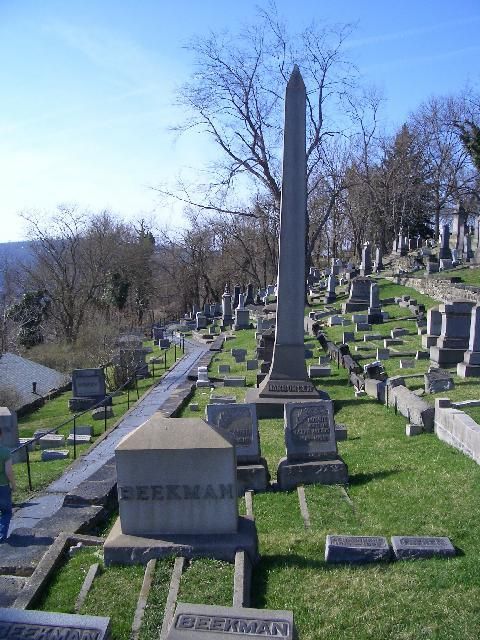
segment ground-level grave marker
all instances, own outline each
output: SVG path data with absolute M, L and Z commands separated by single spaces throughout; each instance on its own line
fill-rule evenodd
M 456 555 L 455 548 L 448 537 L 414 536 L 392 536 L 392 545 L 393 551 L 397 560 L 426 558 L 437 557 L 452 557 Z
M 169 627 L 174 615 L 178 594 L 179 592 L 181 579 L 186 563 L 185 557 L 180 556 L 175 559 L 174 566 L 172 572 L 168 595 L 165 607 L 163 621 L 159 637 L 159 640 L 164 640 L 167 638 L 167 634 Z
M 305 490 L 303 486 L 297 487 L 297 491 L 299 502 L 301 514 L 304 522 L 305 529 L 309 529 L 311 526 L 310 519 L 307 502 L 306 497 Z
M 90 567 L 85 578 L 74 606 L 74 612 L 78 613 L 83 605 L 92 585 L 94 580 L 97 575 L 99 567 L 99 563 L 93 563 Z
M 292 611 L 266 610 L 216 606 L 185 603 L 178 603 L 166 640 L 217 640 L 228 640 L 238 637 L 257 637 L 269 639 L 293 640 L 294 628 L 293 615 Z
M 47 612 L 32 610 L 25 610 L 10 608 L 0 608 L 0 638 L 9 638 L 17 640 L 23 640 L 29 638 L 62 638 L 62 640 L 77 640 L 81 638 L 88 638 L 88 640 L 110 640 L 110 618 L 93 616 Z
M 131 640 L 138 640 L 145 610 L 155 571 L 157 559 L 152 559 L 147 562 L 142 585 L 137 603 L 131 630 Z
M 325 551 L 325 561 L 328 563 L 336 563 L 359 564 L 380 561 L 387 561 L 390 557 L 390 548 L 386 538 L 379 536 L 361 536 L 339 535 L 327 535 Z
M 246 512 L 247 516 L 248 516 L 252 518 L 254 517 L 253 502 L 253 491 L 250 490 L 245 492 L 245 498 Z

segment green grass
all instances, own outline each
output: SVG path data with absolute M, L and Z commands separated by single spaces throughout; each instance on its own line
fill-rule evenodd
M 348 440 L 338 443 L 339 453 L 348 465 L 350 481 L 346 490 L 336 486 L 308 486 L 305 490 L 312 526 L 306 531 L 295 491 L 255 495 L 254 506 L 261 558 L 253 573 L 252 603 L 254 607 L 293 610 L 300 640 L 476 640 L 480 635 L 480 573 L 477 566 L 480 555 L 480 466 L 430 433 L 413 438 L 405 437 L 405 418 L 368 397 L 354 398 L 345 370 L 332 363 L 332 375 L 317 382 L 334 400 L 335 420 L 348 426 Z M 450 537 L 459 552 L 455 558 L 447 560 L 434 559 L 361 566 L 331 566 L 324 563 L 325 538 L 328 533 L 360 535 L 444 535 Z M 113 640 L 127 640 L 144 568 L 114 567 L 104 569 L 82 612 L 111 615 L 114 622 Z M 179 600 L 228 606 L 232 600 L 233 566 L 226 563 L 204 559 L 191 562 L 182 578 Z M 85 572 L 95 553 L 87 549 L 83 562 L 77 555 L 69 561 L 49 587 L 44 604 L 51 609 L 66 608 L 76 596 L 79 580 L 71 568 Z M 173 561 L 169 559 L 158 564 L 142 631 L 142 640 L 158 638 Z M 266 458 L 272 477 L 285 450 L 282 419 L 259 420 L 262 454 Z M 400 348 L 418 349 L 421 341 L 406 309 L 392 305 L 388 306 L 393 321 L 372 328 L 385 336 L 393 326 L 411 326 L 411 333 Z M 253 331 L 239 333 L 226 345 L 228 350 L 215 356 L 210 369 L 214 375 L 219 362 L 234 363 L 229 349 L 242 346 L 254 357 Z M 456 378 L 456 389 L 439 395 L 460 399 L 480 395 L 478 380 Z M 194 397 L 200 405 L 201 413 L 184 410 L 183 416 L 202 416 L 211 391 L 198 389 Z M 405 294 L 405 288 L 381 281 L 381 298 Z M 352 326 L 326 328 L 329 337 L 337 341 Z M 305 342 L 315 353 L 306 363 L 316 362 L 319 352 L 316 341 L 310 337 Z M 401 373 L 424 372 L 429 360 L 416 362 L 416 369 L 399 370 Z M 397 371 L 398 358 L 384 362 L 390 375 Z M 245 389 L 221 389 L 242 401 Z M 423 376 L 407 381 L 412 388 L 423 386 Z M 480 421 L 480 406 L 465 410 Z M 240 512 L 245 512 L 244 500 L 239 500 Z M 432 403 L 435 396 L 424 396 Z

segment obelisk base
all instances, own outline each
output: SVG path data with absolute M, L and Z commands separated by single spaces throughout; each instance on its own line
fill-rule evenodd
M 245 402 L 256 404 L 257 417 L 262 418 L 283 418 L 284 414 L 284 405 L 289 402 L 310 402 L 313 400 L 329 400 L 330 396 L 324 391 L 318 390 L 310 380 L 297 381 L 289 380 L 274 380 L 267 378 L 258 389 L 252 389 L 247 392 Z

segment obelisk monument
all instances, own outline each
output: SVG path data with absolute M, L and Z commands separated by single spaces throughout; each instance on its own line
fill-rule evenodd
M 276 329 L 272 363 L 269 373 L 258 389 L 256 403 L 263 404 L 262 399 L 268 404 L 278 404 L 283 413 L 283 404 L 291 400 L 328 398 L 327 394 L 318 392 L 308 376 L 305 361 L 304 330 L 306 223 L 307 207 L 306 125 L 306 90 L 299 68 L 295 65 L 286 88 L 282 183 L 280 215 L 279 264 L 278 262 Z

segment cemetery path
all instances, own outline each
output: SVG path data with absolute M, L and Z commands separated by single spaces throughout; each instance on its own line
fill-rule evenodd
M 105 465 L 113 461 L 115 447 L 124 436 L 144 422 L 157 411 L 158 411 L 176 388 L 187 379 L 188 372 L 208 350 L 208 346 L 185 338 L 186 354 L 176 364 L 151 390 L 145 397 L 140 399 L 131 411 L 127 413 L 118 425 L 107 437 L 73 465 L 58 479 L 50 484 L 44 491 L 28 500 L 15 510 L 10 527 L 10 532 L 23 528 L 32 528 L 39 525 L 40 521 L 53 515 L 62 507 L 65 496 L 94 474 Z

